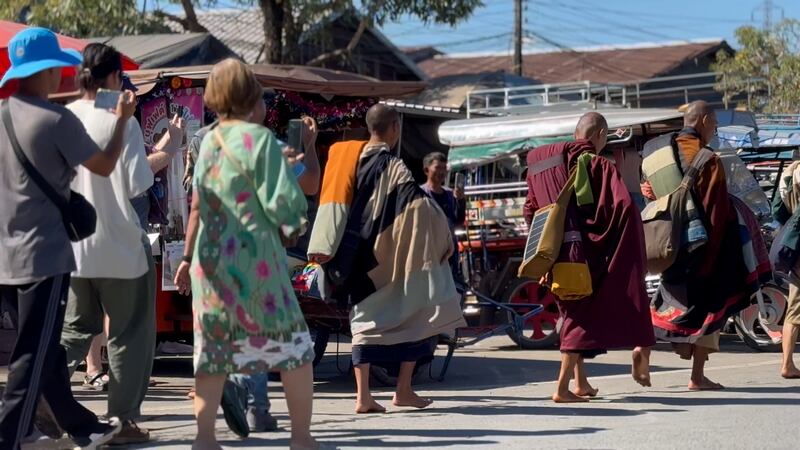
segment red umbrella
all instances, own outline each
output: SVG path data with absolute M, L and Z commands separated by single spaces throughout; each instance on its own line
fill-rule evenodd
M 0 78 L 10 67 L 10 62 L 8 56 L 8 43 L 13 36 L 20 31 L 28 27 L 27 25 L 6 21 L 0 21 Z M 75 79 L 76 71 L 74 67 L 65 67 L 62 72 L 62 80 L 59 92 L 73 92 L 79 90 Z M 61 47 L 74 49 L 81 52 L 89 42 L 57 34 L 58 41 Z M 13 79 L 0 89 L 0 98 L 4 98 L 11 94 L 16 90 L 17 84 Z M 131 59 L 123 55 L 123 70 L 127 71 L 138 69 L 139 65 Z

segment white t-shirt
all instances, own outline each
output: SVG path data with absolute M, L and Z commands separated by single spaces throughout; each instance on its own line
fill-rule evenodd
M 115 168 L 108 178 L 93 174 L 83 166 L 79 167 L 71 185 L 72 189 L 86 197 L 94 206 L 97 212 L 97 225 L 95 234 L 79 242 L 72 244 L 77 267 L 73 277 L 132 279 L 140 277 L 147 272 L 148 266 L 144 247 L 145 233 L 140 224 L 130 199 L 139 196 L 152 186 L 154 177 L 147 160 L 141 128 L 135 118 L 131 118 L 126 125 L 123 151 Z M 88 133 L 101 149 L 105 148 L 112 137 L 116 121 L 116 114 L 94 107 L 94 101 L 78 100 L 67 106 L 83 123 Z

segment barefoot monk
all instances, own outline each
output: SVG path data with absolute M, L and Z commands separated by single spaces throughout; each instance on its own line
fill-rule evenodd
M 675 264 L 664 271 L 659 289 L 652 300 L 652 320 L 659 338 L 670 342 L 681 358 L 694 360 L 688 388 L 692 390 L 722 389 L 721 385 L 705 377 L 704 368 L 709 354 L 718 351 L 720 331 L 729 317 L 749 305 L 749 278 L 743 255 L 743 245 L 737 212 L 728 195 L 724 166 L 718 155 L 706 153 L 709 158 L 701 166 L 691 187 L 694 201 L 700 212 L 706 237 L 705 242 L 689 254 L 684 244 Z M 684 116 L 684 128 L 664 146 L 656 139 L 649 141 L 644 148 L 643 171 L 647 180 L 643 190 L 651 192 L 653 197 L 659 198 L 670 193 L 679 185 L 684 174 L 704 150 L 716 132 L 717 123 L 714 111 L 705 101 L 696 101 L 689 104 Z M 670 177 L 671 167 L 681 168 Z
M 562 362 L 557 388 L 553 398 L 554 402 L 581 402 L 597 395 L 597 391 L 589 383 L 584 370 L 584 360 L 605 353 L 607 349 L 636 348 L 633 355 L 633 376 L 638 383 L 649 387 L 649 349 L 655 342 L 644 281 L 645 272 L 644 236 L 640 215 L 619 173 L 610 161 L 602 157 L 593 157 L 606 146 L 608 127 L 605 118 L 596 112 L 590 112 L 580 118 L 574 134 L 575 141 L 542 146 L 528 153 L 528 196 L 525 208 L 526 220 L 530 223 L 536 210 L 553 203 L 568 180 L 570 171 L 580 165 L 582 185 L 575 189 L 581 196 L 572 195 L 567 214 L 567 223 L 574 229 L 564 237 L 572 246 L 569 256 L 582 255 L 591 276 L 591 293 L 582 298 L 565 300 L 556 296 L 563 321 L 560 335 Z M 569 384 L 574 373 L 576 383 L 574 390 L 570 391 Z
M 368 110 L 366 121 L 371 136 L 369 142 L 353 141 L 338 143 L 331 147 L 324 174 L 320 203 L 308 248 L 309 258 L 323 264 L 327 277 L 335 287 L 334 297 L 352 304 L 350 319 L 357 390 L 356 413 L 385 412 L 372 396 L 369 387 L 370 364 L 395 367 L 400 370 L 393 405 L 424 408 L 432 402 L 420 397 L 412 390 L 411 381 L 417 361 L 431 357 L 439 334 L 450 332 L 464 323 L 448 259 L 454 250 L 447 219 L 442 211 L 415 182 L 402 160 L 392 155 L 391 150 L 399 142 L 400 126 L 398 112 L 387 106 L 378 103 Z

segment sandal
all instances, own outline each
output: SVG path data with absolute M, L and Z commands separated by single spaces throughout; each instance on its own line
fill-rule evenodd
M 84 381 L 83 386 L 88 389 L 98 391 L 107 391 L 108 387 L 109 379 L 107 374 L 103 372 L 100 372 L 93 375 L 88 374 L 84 377 Z

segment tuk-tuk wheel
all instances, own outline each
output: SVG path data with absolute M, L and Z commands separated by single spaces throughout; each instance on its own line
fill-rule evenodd
M 545 349 L 555 347 L 559 341 L 560 317 L 554 297 L 548 292 L 540 297 L 540 287 L 537 281 L 524 278 L 518 278 L 511 281 L 503 296 L 505 302 L 511 304 L 541 304 L 544 308 L 542 312 L 530 318 L 525 323 L 524 330 L 507 329 L 507 333 L 512 340 L 523 349 Z M 517 308 L 517 313 L 522 314 L 526 313 L 526 308 Z M 513 321 L 513 313 L 507 311 L 508 321 Z

